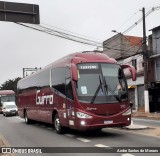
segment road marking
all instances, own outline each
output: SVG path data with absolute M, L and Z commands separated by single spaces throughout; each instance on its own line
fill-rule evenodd
M 90 142 L 90 140 L 83 138 L 76 138 L 76 139 L 81 141 L 84 142 Z
M 110 147 L 102 144 L 97 144 L 95 145 L 94 146 L 102 148 L 106 147 Z
M 122 154 L 122 156 L 136 156 L 129 153 L 124 153 L 126 154 Z
M 65 134 L 65 136 L 69 137 L 73 137 L 72 138 L 76 136 L 72 134 Z

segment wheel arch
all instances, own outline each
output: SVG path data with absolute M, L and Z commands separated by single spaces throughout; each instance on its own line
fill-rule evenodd
M 25 118 L 25 114 L 27 110 L 25 109 L 27 108 L 24 108 L 23 113 L 23 118 Z
M 52 123 L 54 123 L 54 119 L 56 114 L 58 114 L 58 111 L 57 110 L 53 110 L 52 115 Z

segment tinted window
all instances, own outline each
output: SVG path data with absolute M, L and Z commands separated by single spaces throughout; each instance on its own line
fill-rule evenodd
M 65 68 L 54 68 L 56 69 L 52 69 L 51 75 L 52 79 L 51 77 L 52 87 L 63 94 L 65 94 Z
M 15 100 L 15 94 L 11 95 L 6 95 L 1 97 L 1 101 L 4 102 L 16 101 Z
M 63 94 L 67 96 L 68 98 L 73 99 L 73 95 L 72 86 L 71 80 L 70 69 L 68 68 L 57 68 L 53 69 L 51 73 L 51 77 L 52 87 Z
M 50 73 L 48 69 L 47 71 L 41 72 L 41 73 L 37 75 L 37 82 L 36 82 L 38 87 L 42 87 L 49 86 L 49 79 L 50 75 L 49 77 Z
M 24 90 L 35 89 L 43 87 L 47 87 L 49 86 L 49 82 L 50 74 L 49 70 L 44 70 L 46 71 L 42 71 L 31 76 L 22 80 L 18 83 L 18 91 L 20 92 Z

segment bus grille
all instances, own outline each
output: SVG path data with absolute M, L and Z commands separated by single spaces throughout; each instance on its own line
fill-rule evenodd
M 97 114 L 95 115 L 102 116 L 110 116 L 118 114 L 116 113 L 107 113 L 105 114 Z

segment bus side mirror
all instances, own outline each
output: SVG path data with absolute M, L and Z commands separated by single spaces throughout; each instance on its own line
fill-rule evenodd
M 123 64 L 125 65 L 121 65 L 122 69 L 128 68 L 131 73 L 132 80 L 135 81 L 136 81 L 136 72 L 135 68 L 131 65 Z
M 72 74 L 72 78 L 74 81 L 78 81 L 78 75 L 77 66 L 75 64 L 71 64 Z

